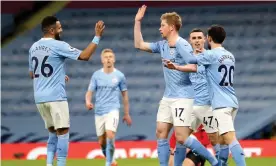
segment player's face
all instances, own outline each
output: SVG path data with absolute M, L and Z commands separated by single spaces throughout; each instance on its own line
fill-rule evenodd
M 164 37 L 166 39 L 169 35 L 172 30 L 173 27 L 169 25 L 168 24 L 166 20 L 162 20 L 161 23 L 161 25 L 159 29 L 160 33 L 163 39 Z
M 110 68 L 114 66 L 115 60 L 115 55 L 114 54 L 110 52 L 107 52 L 103 54 L 102 57 L 102 62 L 104 67 Z
M 194 50 L 195 49 L 200 49 L 204 48 L 205 38 L 204 34 L 201 32 L 192 32 L 190 35 L 190 42 Z
M 58 21 L 57 20 L 56 25 L 54 32 L 55 38 L 57 40 L 61 40 L 62 27 L 60 22 Z

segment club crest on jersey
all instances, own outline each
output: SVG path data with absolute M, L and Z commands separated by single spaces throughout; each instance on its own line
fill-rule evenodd
M 118 79 L 115 77 L 113 78 L 112 79 L 112 83 L 114 84 L 118 83 Z
M 176 51 L 175 52 L 175 48 L 170 48 L 170 51 L 169 52 L 172 57 L 174 55 Z

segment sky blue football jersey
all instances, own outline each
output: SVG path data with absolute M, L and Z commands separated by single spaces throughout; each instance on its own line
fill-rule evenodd
M 206 67 L 207 79 L 210 87 L 210 91 L 211 101 L 213 109 L 228 107 L 238 108 L 238 102 L 233 85 L 234 87 L 234 80 L 235 62 L 235 58 L 233 54 L 222 47 L 220 47 L 210 50 L 206 50 L 202 53 L 197 56 L 196 56 L 198 64 L 200 65 L 204 65 Z
M 103 115 L 108 113 L 111 111 L 115 111 L 119 109 L 120 107 L 120 99 L 121 93 L 122 91 L 126 91 L 127 89 L 126 79 L 123 73 L 116 69 L 111 73 L 106 73 L 101 69 L 95 72 L 94 72 L 91 78 L 90 83 L 88 89 L 90 91 L 95 92 L 95 115 Z
M 50 38 L 43 38 L 38 41 L 34 43 L 31 47 L 29 51 L 29 71 L 33 72 L 34 76 L 33 82 L 34 94 L 35 102 L 38 103 L 60 101 L 68 100 L 67 99 L 65 88 L 65 59 L 70 59 L 77 60 L 82 51 L 75 48 L 71 47 L 68 43 Z
M 193 55 L 193 51 L 191 45 L 184 39 L 180 37 L 177 40 L 175 47 L 170 47 L 167 40 L 163 40 L 155 43 L 150 43 L 150 49 L 151 49 L 153 53 L 159 53 L 161 54 L 161 58 L 164 59 L 170 60 L 174 63 L 179 65 L 183 65 L 188 64 L 192 61 L 196 61 L 195 57 Z M 164 77 L 165 81 L 165 88 L 164 97 L 171 98 L 194 98 L 194 90 L 191 82 L 189 77 L 189 73 L 169 69 L 163 66 Z

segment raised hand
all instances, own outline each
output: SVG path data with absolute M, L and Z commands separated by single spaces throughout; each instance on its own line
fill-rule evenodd
M 144 5 L 140 8 L 139 9 L 136 15 L 135 20 L 136 21 L 141 21 L 144 16 L 147 6 L 145 5 Z
M 101 20 L 97 22 L 95 26 L 95 35 L 101 37 L 104 31 L 105 27 L 104 22 Z

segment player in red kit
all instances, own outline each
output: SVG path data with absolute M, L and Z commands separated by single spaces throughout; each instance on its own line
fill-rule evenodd
M 183 166 L 204 166 L 206 159 L 193 152 L 190 150 L 188 150 L 187 153 L 186 157 L 183 163 Z M 207 135 L 203 128 L 202 124 L 198 129 L 198 131 L 192 134 L 205 146 L 206 148 L 210 143 Z M 176 144 L 176 142 L 175 133 L 173 132 L 170 139 L 170 147 L 171 153 L 169 161 L 169 166 L 173 166 L 174 165 L 173 160 L 174 162 L 174 151 Z

